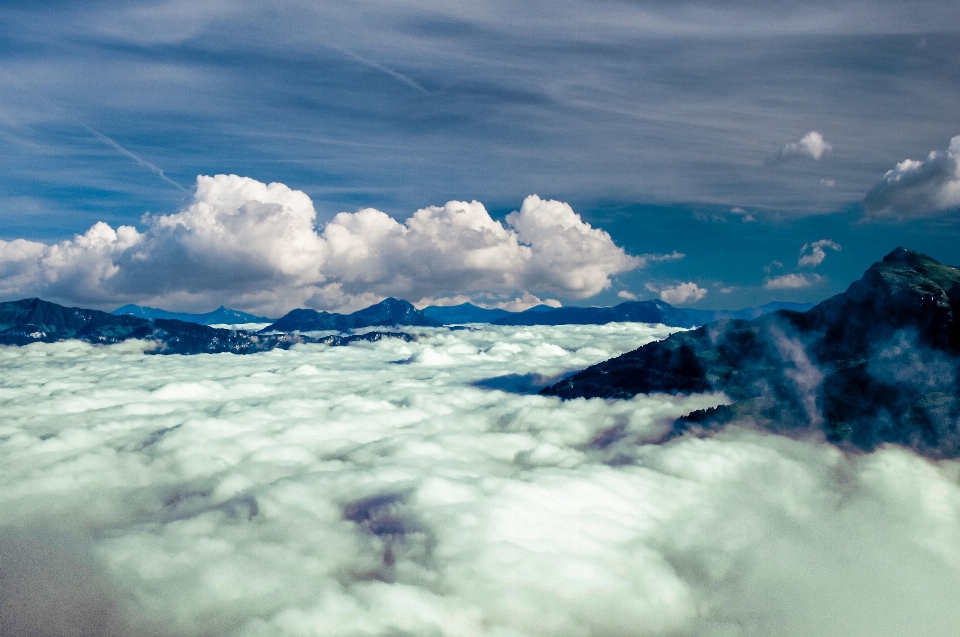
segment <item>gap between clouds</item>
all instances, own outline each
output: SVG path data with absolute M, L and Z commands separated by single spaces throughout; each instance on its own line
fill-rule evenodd
M 171 215 L 144 216 L 145 231 L 98 222 L 85 233 L 53 245 L 24 240 L 0 241 L 0 297 L 9 298 L 36 295 L 73 303 L 103 306 L 134 302 L 188 310 L 219 303 L 277 315 L 297 306 L 347 310 L 365 306 L 390 296 L 428 301 L 459 295 L 493 304 L 536 304 L 543 293 L 578 299 L 590 297 L 611 286 L 610 276 L 643 267 L 649 262 L 683 258 L 681 254 L 633 256 L 617 245 L 606 231 L 589 226 L 567 203 L 527 196 L 519 210 L 507 215 L 505 224 L 491 218 L 482 203 L 454 201 L 421 209 L 403 223 L 374 208 L 338 214 L 318 232 L 314 205 L 306 194 L 279 183 L 266 184 L 237 175 L 198 176 L 194 195 L 181 211 Z

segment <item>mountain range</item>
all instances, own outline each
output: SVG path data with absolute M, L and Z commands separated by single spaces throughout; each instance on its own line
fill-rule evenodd
M 342 314 L 306 309 L 295 309 L 262 330 L 261 333 L 283 332 L 334 331 L 344 331 L 369 327 L 386 327 L 413 326 L 442 327 L 443 323 L 430 318 L 416 308 L 409 302 L 392 298 L 387 298 L 379 303 L 350 314 Z
M 148 319 L 170 319 L 206 325 L 224 324 L 229 325 L 256 323 L 272 323 L 275 319 L 262 317 L 221 306 L 213 311 L 199 314 L 174 312 L 150 307 L 129 304 L 112 311 L 112 315 L 125 315 Z
M 780 309 L 807 310 L 813 305 L 781 302 L 770 303 L 760 307 L 741 310 L 702 310 L 674 307 L 659 300 L 626 302 L 614 307 L 555 307 L 538 305 L 521 312 L 484 308 L 468 303 L 452 306 L 429 306 L 419 311 L 406 301 L 390 298 L 352 314 L 322 312 L 309 309 L 295 309 L 279 319 L 271 319 L 223 307 L 204 314 L 181 313 L 130 304 L 117 309 L 110 313 L 149 319 L 173 319 L 205 325 L 235 325 L 255 323 L 270 323 L 265 332 L 286 331 L 340 331 L 379 326 L 425 326 L 460 325 L 470 323 L 485 323 L 503 325 L 603 324 L 618 321 L 659 323 L 676 327 L 695 327 L 720 318 L 752 318 Z
M 271 350 L 277 348 L 286 349 L 297 343 L 321 343 L 331 345 L 345 345 L 359 340 L 374 341 L 389 337 L 413 340 L 412 336 L 402 332 L 371 332 L 360 335 L 336 335 L 314 338 L 295 333 L 255 334 L 240 330 L 219 329 L 180 320 L 158 318 L 154 319 L 114 314 L 82 308 L 70 308 L 36 298 L 0 303 L 0 345 L 24 345 L 36 342 L 53 342 L 74 339 L 96 344 L 114 344 L 130 339 L 154 340 L 158 346 L 146 352 L 154 354 L 191 354 L 232 352 L 240 355 Z
M 776 431 L 806 435 L 813 431 L 842 446 L 870 450 L 884 443 L 899 444 L 936 459 L 960 455 L 960 270 L 901 246 L 873 265 L 843 293 L 826 300 L 806 312 L 779 310 L 752 320 L 724 319 L 655 342 L 567 377 L 540 393 L 565 398 L 629 398 L 639 393 L 723 391 L 734 403 L 692 413 L 677 422 L 669 435 L 714 429 L 732 421 L 748 421 Z
M 690 328 L 723 318 L 740 318 L 751 319 L 764 314 L 781 309 L 805 311 L 814 305 L 783 302 L 773 302 L 760 307 L 740 310 L 701 310 L 685 308 L 678 308 L 659 300 L 629 301 L 613 307 L 586 307 L 566 306 L 556 308 L 540 304 L 522 312 L 511 312 L 501 309 L 485 309 L 469 303 L 452 306 L 429 306 L 421 310 L 425 315 L 444 324 L 487 323 L 502 325 L 605 324 L 612 322 L 634 322 L 661 323 L 669 326 Z

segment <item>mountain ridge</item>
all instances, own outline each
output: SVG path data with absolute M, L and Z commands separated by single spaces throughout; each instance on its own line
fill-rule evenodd
M 378 303 L 350 314 L 331 313 L 309 309 L 294 309 L 258 333 L 265 334 L 278 331 L 282 332 L 335 331 L 345 331 L 370 327 L 397 327 L 402 326 L 443 327 L 442 323 L 430 318 L 407 301 L 390 297 Z
M 509 312 L 505 310 L 482 308 L 469 302 L 454 306 L 427 306 L 421 311 L 426 315 L 445 324 L 484 323 L 499 325 L 551 325 L 574 324 L 602 324 L 621 321 L 660 323 L 676 327 L 694 327 L 723 318 L 741 318 L 750 319 L 784 308 L 802 311 L 812 308 L 813 304 L 782 302 L 771 302 L 759 307 L 736 310 L 703 310 L 688 308 L 678 308 L 659 300 L 630 301 L 611 307 L 590 307 L 564 306 L 556 308 L 544 305 L 535 306 L 522 312 Z
M 215 310 L 205 313 L 192 313 L 174 312 L 142 305 L 128 304 L 109 312 L 114 315 L 126 315 L 149 319 L 172 319 L 204 325 L 225 324 L 270 323 L 275 320 L 221 306 Z
M 453 306 L 427 306 L 418 312 L 441 325 L 457 325 L 471 323 L 516 325 L 602 324 L 617 321 L 635 321 L 661 323 L 678 327 L 694 327 L 722 318 L 753 318 L 777 309 L 787 308 L 803 311 L 814 305 L 783 302 L 772 302 L 759 307 L 739 310 L 703 310 L 691 308 L 678 308 L 661 301 L 631 301 L 610 307 L 549 306 L 538 305 L 519 312 L 513 312 L 498 308 L 484 308 L 468 302 Z M 351 316 L 358 313 L 342 314 L 316 311 L 311 309 L 297 308 L 280 318 L 287 319 L 279 328 L 272 328 L 280 319 L 271 319 L 221 306 L 215 310 L 205 313 L 192 313 L 176 312 L 151 307 L 128 304 L 109 312 L 118 316 L 125 315 L 148 319 L 172 319 L 204 325 L 238 325 L 254 323 L 269 323 L 267 330 L 291 331 L 307 331 L 320 330 L 343 331 L 378 325 L 376 321 L 336 319 L 337 316 Z M 387 322 L 383 326 L 416 325 L 420 323 L 405 323 L 401 319 Z M 305 326 L 295 328 L 294 318 Z M 370 311 L 376 304 L 358 312 Z
M 568 399 L 580 397 L 628 398 L 639 393 L 723 391 L 735 402 L 689 415 L 675 425 L 673 436 L 695 428 L 713 429 L 731 421 L 746 419 L 778 431 L 819 431 L 831 442 L 867 450 L 884 443 L 900 444 L 932 457 L 960 457 L 960 270 L 900 246 L 870 268 L 845 291 L 802 313 L 783 309 L 752 320 L 725 319 L 652 343 L 569 376 L 540 393 Z
M 126 315 L 117 315 L 96 310 L 63 306 L 37 298 L 0 303 L 0 345 L 25 345 L 37 342 L 57 342 L 70 339 L 75 339 L 94 344 L 109 345 L 132 339 L 150 340 L 158 345 L 147 354 L 184 354 L 221 353 L 250 354 L 279 348 L 286 349 L 296 344 L 307 343 L 319 343 L 331 345 L 343 345 L 362 340 L 371 342 L 389 336 L 411 341 L 413 336 L 400 332 L 371 332 L 363 335 L 331 336 L 312 338 L 297 334 L 282 333 L 269 335 L 260 335 L 240 330 L 221 329 L 173 319 L 149 319 Z

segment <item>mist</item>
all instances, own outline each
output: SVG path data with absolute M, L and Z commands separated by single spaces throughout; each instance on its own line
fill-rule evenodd
M 144 356 L 145 342 L 99 347 L 73 342 L 0 348 L 0 626 L 7 635 L 279 636 L 284 635 L 567 636 L 955 635 L 960 621 L 960 462 L 930 461 L 895 446 L 861 454 L 846 453 L 818 438 L 793 439 L 735 423 L 707 438 L 689 435 L 657 444 L 681 414 L 730 401 L 721 394 L 562 401 L 532 394 L 529 379 L 549 380 L 665 337 L 672 329 L 638 324 L 421 330 L 417 343 L 388 339 L 336 348 L 313 344 L 254 355 Z

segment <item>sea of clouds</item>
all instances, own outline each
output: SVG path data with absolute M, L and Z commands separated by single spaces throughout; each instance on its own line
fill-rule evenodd
M 103 348 L 75 342 L 0 348 L 0 633 L 23 636 L 404 636 L 497 637 L 857 635 L 956 635 L 960 620 L 960 463 L 929 461 L 895 447 L 852 456 L 818 440 L 795 440 L 735 425 L 709 438 L 686 437 L 657 443 L 675 416 L 724 401 L 724 396 L 641 396 L 629 401 L 560 400 L 490 388 L 535 387 L 564 372 L 597 362 L 669 334 L 668 328 L 634 324 L 424 330 L 416 343 L 387 340 L 335 348 L 315 344 L 253 355 L 146 356 L 139 341 Z

